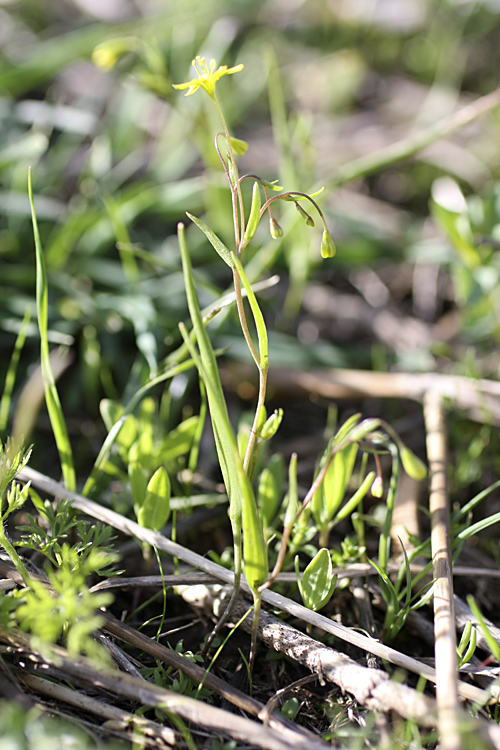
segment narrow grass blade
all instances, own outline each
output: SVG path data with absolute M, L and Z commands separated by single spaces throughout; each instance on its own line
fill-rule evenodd
M 6 430 L 10 408 L 12 395 L 20 356 L 25 342 L 27 329 L 31 318 L 31 313 L 27 308 L 22 324 L 21 328 L 15 342 L 14 347 L 5 378 L 4 385 L 0 402 L 0 434 Z
M 188 305 L 200 353 L 198 357 L 186 334 L 185 341 L 203 379 L 206 390 L 219 458 L 230 502 L 229 512 L 236 544 L 241 544 L 242 528 L 244 533 L 244 559 L 245 573 L 249 584 L 255 594 L 258 587 L 267 579 L 267 552 L 262 529 L 252 488 L 239 454 L 236 439 L 229 418 L 221 384 L 214 352 L 204 325 L 193 281 L 191 265 L 183 225 L 179 225 L 179 242 L 185 279 Z
M 41 343 L 41 365 L 45 391 L 46 403 L 60 459 L 63 476 L 67 488 L 73 491 L 76 489 L 76 479 L 71 446 L 54 377 L 50 363 L 48 336 L 48 284 L 44 257 L 39 232 L 33 197 L 31 171 L 29 173 L 28 186 L 34 236 L 36 257 L 36 300 L 38 321 Z
M 140 277 L 139 269 L 135 258 L 133 254 L 120 249 L 120 245 L 130 246 L 131 242 L 127 227 L 120 212 L 120 208 L 111 195 L 108 195 L 103 198 L 103 202 L 113 227 L 115 233 L 121 261 L 124 273 L 128 283 L 135 284 L 139 281 Z

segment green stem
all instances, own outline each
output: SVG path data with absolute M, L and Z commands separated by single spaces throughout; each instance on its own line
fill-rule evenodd
M 20 575 L 26 587 L 31 589 L 31 580 L 27 570 L 16 550 L 8 538 L 4 528 L 5 516 L 3 516 L 0 521 L 0 545 L 9 556 Z
M 328 525 L 326 525 L 320 529 L 319 538 L 319 544 L 320 548 L 328 548 L 328 544 L 330 532 Z
M 236 302 L 240 323 L 245 340 L 255 362 L 258 368 L 260 365 L 259 357 L 252 340 L 251 337 L 246 319 L 242 294 L 241 291 L 241 283 L 239 275 L 236 269 L 233 269 L 233 279 L 235 290 Z
M 258 627 L 261 605 L 261 595 L 260 591 L 254 592 L 254 610 L 252 626 L 250 651 L 249 660 L 249 670 L 252 674 L 255 659 Z
M 391 446 L 392 462 L 392 470 L 390 482 L 387 495 L 386 506 L 387 506 L 385 519 L 379 542 L 379 565 L 382 571 L 387 574 L 388 570 L 388 562 L 390 547 L 390 535 L 397 487 L 399 474 L 399 458 L 396 446 Z
M 235 224 L 236 242 L 237 247 L 236 251 L 239 257 L 240 253 L 240 243 L 244 233 L 245 224 L 244 209 L 241 187 L 238 178 L 238 171 L 235 157 L 233 149 L 231 145 L 230 136 L 226 121 L 222 109 L 214 93 L 213 99 L 216 105 L 222 123 L 232 167 L 234 179 L 234 184 L 230 183 L 232 193 L 236 192 L 238 200 L 240 218 L 239 227 L 237 219 Z
M 259 372 L 259 388 L 258 401 L 246 451 L 243 464 L 243 467 L 246 473 L 249 473 L 249 469 L 252 464 L 252 458 L 256 445 L 258 436 L 257 432 L 259 419 L 261 412 L 261 408 L 264 406 L 265 402 L 267 386 L 267 369 L 263 368 L 258 362 Z

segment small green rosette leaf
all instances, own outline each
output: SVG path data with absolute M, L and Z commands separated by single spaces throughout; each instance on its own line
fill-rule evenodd
M 141 465 L 136 461 L 130 461 L 128 471 L 132 495 L 134 511 L 137 517 L 146 495 L 148 482 L 146 474 Z
M 308 565 L 305 570 L 301 581 L 300 576 L 298 555 L 295 559 L 295 568 L 300 592 L 304 603 L 306 607 L 314 611 L 320 610 L 327 604 L 334 592 L 337 580 L 337 576 L 333 576 L 333 566 L 330 554 L 326 548 L 321 548 Z
M 169 517 L 170 511 L 171 483 L 167 471 L 161 466 L 155 473 L 148 483 L 146 495 L 144 501 L 137 514 L 137 519 L 140 526 L 158 531 L 162 529 Z

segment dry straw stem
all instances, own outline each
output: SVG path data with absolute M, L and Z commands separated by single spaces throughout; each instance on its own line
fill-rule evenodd
M 447 467 L 445 418 L 441 395 L 435 391 L 429 391 L 424 397 L 424 411 L 429 469 L 429 505 L 431 520 L 431 543 L 434 584 L 433 588 L 436 680 L 436 691 L 440 743 L 442 750 L 459 750 L 462 746 L 459 727 L 459 713 L 455 620 L 454 616 L 449 502 L 447 487 Z
M 105 720 L 104 729 L 115 732 L 124 732 L 137 731 L 140 736 L 155 742 L 162 741 L 168 745 L 178 748 L 179 735 L 173 730 L 157 723 L 132 714 L 106 702 L 101 699 L 92 698 L 81 691 L 76 691 L 35 675 L 26 673 L 19 669 L 15 672 L 25 686 L 34 693 L 48 698 L 52 701 L 58 701 L 66 704 Z
M 73 684 L 106 692 L 140 705 L 164 710 L 167 716 L 172 714 L 183 720 L 225 735 L 239 741 L 248 742 L 251 738 L 252 745 L 268 750 L 289 750 L 292 746 L 300 750 L 322 750 L 329 746 L 321 741 L 302 738 L 295 731 L 293 739 L 280 735 L 275 729 L 188 697 L 119 671 L 94 667 L 89 661 L 83 658 L 71 659 L 62 647 L 52 646 L 50 652 L 46 648 L 43 654 L 34 649 L 30 638 L 20 633 L 1 633 L 2 641 L 23 652 L 29 653 L 31 665 L 36 662 L 42 665 L 42 669 L 55 669 L 59 678 L 64 678 Z
M 116 577 L 104 579 L 90 589 L 91 593 L 118 588 L 122 590 L 130 588 L 158 587 L 180 585 L 212 584 L 217 582 L 217 578 L 212 574 L 198 572 L 189 568 L 176 574 L 171 574 L 129 577 Z M 342 578 L 374 577 L 379 575 L 378 571 L 371 565 L 367 563 L 355 563 L 342 567 L 332 568 L 332 575 L 336 575 Z M 478 567 L 454 565 L 453 570 L 453 576 L 471 578 L 481 576 L 496 578 L 500 578 L 500 570 Z M 275 578 L 275 583 L 296 583 L 296 572 L 285 572 L 280 574 Z M 389 574 L 397 574 L 400 570 L 401 562 L 389 562 L 388 567 Z M 422 573 L 426 567 L 424 564 L 410 563 L 410 569 L 413 574 Z M 0 580 L 0 590 L 13 588 L 16 584 L 12 579 Z M 475 621 L 471 612 L 465 603 L 461 603 L 471 615 L 467 618 Z M 457 627 L 464 626 L 457 613 Z M 0 574 L 2 569 L 0 560 Z
M 311 671 L 323 685 L 327 681 L 339 686 L 343 692 L 349 693 L 362 705 L 371 710 L 386 712 L 395 711 L 405 718 L 410 718 L 426 726 L 436 726 L 436 708 L 434 700 L 401 683 L 391 681 L 388 674 L 378 669 L 372 669 L 359 664 L 346 655 L 326 646 L 263 610 L 259 619 L 258 636 L 268 647 L 285 654 Z M 178 587 L 184 599 L 192 605 L 210 611 L 221 606 L 220 595 L 220 587 L 209 587 L 201 585 L 193 587 Z M 232 611 L 231 618 L 232 623 L 239 621 L 248 609 L 248 605 L 240 598 Z M 247 617 L 240 626 L 249 633 L 252 626 Z
M 498 106 L 500 102 L 500 88 L 469 104 L 435 124 L 417 133 L 413 133 L 407 137 L 380 150 L 354 160 L 339 169 L 334 177 L 327 183 L 326 188 L 331 189 L 381 170 L 402 160 L 411 157 L 419 151 L 433 143 L 452 134 Z
M 61 498 L 68 498 L 74 507 L 88 515 L 160 550 L 214 576 L 223 583 L 233 585 L 234 577 L 232 572 L 151 530 L 140 527 L 138 524 L 75 493 L 67 490 L 61 484 L 26 466 L 18 476 L 20 481 L 31 482 L 37 489 Z M 432 682 L 436 682 L 436 674 L 433 668 L 414 659 L 354 630 L 350 629 L 306 608 L 296 602 L 267 589 L 262 595 L 262 601 L 274 607 L 364 650 L 407 670 L 423 676 Z M 490 698 L 485 692 L 465 683 L 459 682 L 458 687 L 460 696 L 475 703 L 483 704 Z M 245 593 L 251 594 L 246 583 L 242 588 Z
M 280 392 L 290 390 L 303 390 L 329 399 L 377 397 L 382 398 L 406 398 L 422 403 L 426 393 L 432 391 L 449 400 L 456 406 L 465 410 L 470 418 L 482 422 L 487 421 L 500 426 L 500 382 L 483 379 L 475 379 L 459 376 L 436 374 L 387 373 L 344 369 L 336 369 L 312 371 L 297 371 L 280 369 L 269 371 L 269 385 L 280 388 Z
M 196 684 L 201 684 L 251 716 L 258 717 L 263 708 L 263 704 L 233 687 L 223 680 L 207 671 L 202 667 L 190 661 L 180 654 L 152 639 L 128 625 L 119 621 L 110 614 L 100 612 L 101 616 L 104 620 L 103 627 L 108 633 L 127 643 L 142 652 L 148 653 L 156 659 L 177 670 L 181 671 L 192 679 Z M 301 743 L 309 734 L 306 730 L 296 727 L 277 714 L 270 717 L 268 723 L 270 727 L 283 734 L 290 743 Z M 23 586 L 23 580 L 11 563 L 0 560 L 0 575 L 11 578 Z M 47 579 L 37 574 L 36 579 L 48 585 Z M 125 668 L 130 671 L 128 664 Z

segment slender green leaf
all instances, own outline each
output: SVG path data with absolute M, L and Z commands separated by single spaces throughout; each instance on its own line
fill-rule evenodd
M 38 228 L 33 196 L 31 174 L 30 170 L 28 184 L 29 198 L 31 209 L 36 258 L 36 296 L 38 323 L 41 342 L 41 367 L 47 408 L 58 451 L 65 483 L 67 488 L 72 491 L 76 491 L 76 480 L 71 445 L 50 361 L 48 338 L 48 283 L 44 256 Z
M 467 602 L 487 642 L 489 648 L 496 661 L 500 663 L 500 645 L 491 631 L 474 598 L 472 595 L 467 595 Z
M 131 488 L 135 515 L 137 518 L 144 501 L 147 490 L 148 480 L 147 476 L 142 466 L 136 462 L 130 462 L 128 468 L 128 472 Z
M 229 499 L 229 512 L 233 533 L 235 553 L 235 586 L 238 586 L 240 571 L 242 532 L 244 545 L 243 552 L 245 575 L 257 601 L 259 596 L 257 589 L 267 578 L 268 570 L 267 549 L 252 487 L 243 467 L 235 437 L 228 414 L 214 352 L 204 325 L 194 284 L 190 259 L 185 238 L 184 226 L 180 223 L 178 232 L 188 305 L 199 350 L 198 356 L 183 326 L 180 327 L 185 342 L 204 382 L 206 390 L 219 460 Z
M 458 541 L 463 541 L 473 536 L 479 532 L 499 522 L 500 520 L 500 513 L 495 513 L 488 517 L 477 522 L 459 533 L 454 541 L 455 543 Z
M 211 244 L 226 264 L 233 268 L 234 268 L 234 263 L 232 255 L 230 251 L 218 236 L 202 221 L 190 213 L 186 212 L 188 217 L 192 220 L 205 235 Z
M 336 524 L 349 517 L 366 495 L 372 484 L 375 477 L 375 472 L 372 471 L 367 475 L 358 489 L 340 510 L 336 515 L 334 520 Z
M 297 454 L 293 453 L 290 458 L 289 469 L 289 486 L 287 500 L 287 504 L 284 521 L 284 528 L 286 529 L 291 528 L 296 518 L 298 510 L 298 497 L 297 474 Z
M 263 469 L 260 475 L 257 490 L 257 501 L 264 529 L 268 529 L 278 510 L 282 496 L 272 471 L 267 467 Z
M 15 382 L 17 369 L 21 353 L 25 342 L 27 330 L 31 318 L 31 314 L 29 308 L 27 308 L 20 330 L 16 339 L 6 375 L 0 401 L 0 433 L 4 432 L 7 426 L 11 402 L 12 394 Z

